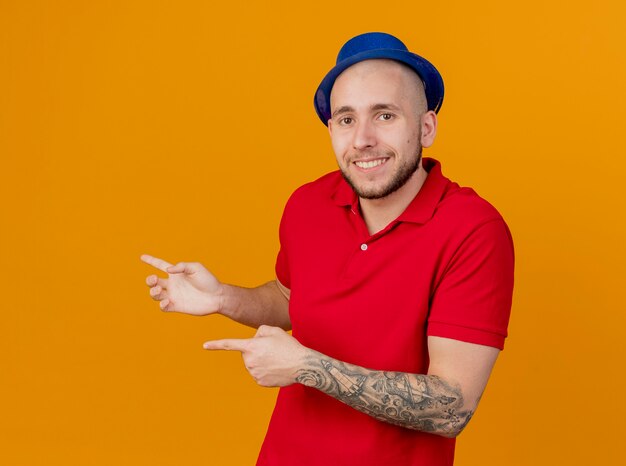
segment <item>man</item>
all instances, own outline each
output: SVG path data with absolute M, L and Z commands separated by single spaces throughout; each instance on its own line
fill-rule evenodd
M 513 287 L 513 246 L 507 226 L 496 210 L 469 188 L 461 188 L 443 176 L 439 162 L 421 157 L 422 148 L 432 145 L 437 131 L 437 114 L 443 100 L 443 82 L 437 70 L 426 60 L 408 51 L 402 42 L 389 34 L 369 33 L 353 38 L 342 47 L 335 67 L 323 80 L 315 96 L 316 111 L 328 128 L 340 169 L 298 189 L 287 202 L 280 228 L 281 247 L 276 264 L 277 279 L 252 290 L 222 284 L 199 263 L 170 264 L 148 255 L 141 259 L 169 274 L 168 280 L 149 275 L 150 294 L 164 310 L 198 314 L 220 313 L 259 330 L 253 339 L 205 342 L 205 349 L 241 351 L 247 370 L 261 386 L 282 386 L 258 461 L 258 465 L 452 465 L 455 439 L 472 417 L 506 335 Z

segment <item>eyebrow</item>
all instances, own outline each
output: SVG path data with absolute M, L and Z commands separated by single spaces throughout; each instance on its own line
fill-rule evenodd
M 394 104 L 388 103 L 379 103 L 371 106 L 370 110 L 374 111 L 385 110 L 389 110 L 400 111 L 400 107 Z M 334 111 L 331 116 L 333 118 L 341 114 L 346 113 L 353 112 L 356 110 L 352 107 L 348 106 L 341 106 Z
M 353 108 L 349 106 L 343 106 L 338 108 L 332 113 L 331 117 L 334 118 L 338 115 L 345 113 L 352 112 L 354 112 L 354 108 Z
M 380 104 L 376 104 L 371 107 L 371 110 L 375 111 L 382 110 L 388 110 L 401 111 L 400 107 L 394 104 L 390 103 L 378 103 Z

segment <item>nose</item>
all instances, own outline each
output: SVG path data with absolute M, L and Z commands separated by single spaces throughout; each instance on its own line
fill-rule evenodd
M 376 133 L 374 125 L 370 121 L 366 120 L 362 120 L 357 123 L 354 128 L 353 141 L 353 148 L 356 150 L 361 150 L 374 147 L 376 144 Z

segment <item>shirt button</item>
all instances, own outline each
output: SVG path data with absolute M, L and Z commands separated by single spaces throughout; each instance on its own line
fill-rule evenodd
M 368 249 L 368 245 L 364 243 L 362 244 L 361 244 L 360 248 L 362 251 L 366 251 Z

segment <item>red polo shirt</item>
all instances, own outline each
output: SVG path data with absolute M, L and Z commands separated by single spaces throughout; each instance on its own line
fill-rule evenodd
M 280 228 L 281 249 L 277 258 L 276 271 L 279 281 L 291 290 L 289 310 L 294 336 L 304 345 L 336 359 L 372 369 L 425 374 L 428 369 L 427 336 L 431 335 L 502 348 L 507 332 L 513 285 L 513 247 L 509 230 L 499 213 L 471 189 L 460 187 L 443 176 L 439 162 L 425 157 L 423 164 L 429 174 L 419 193 L 403 213 L 380 232 L 370 236 L 359 209 L 358 198 L 338 172 L 334 172 L 298 189 L 287 202 Z M 370 465 L 393 464 L 435 466 L 452 465 L 455 440 L 415 431 L 378 421 L 313 388 L 295 384 L 281 389 L 258 461 L 258 465 Z

